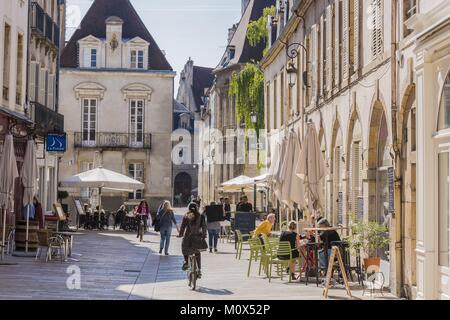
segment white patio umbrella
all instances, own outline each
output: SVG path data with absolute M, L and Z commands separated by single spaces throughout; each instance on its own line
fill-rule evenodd
M 101 202 L 102 189 L 108 189 L 118 191 L 134 192 L 135 191 L 144 189 L 145 185 L 141 182 L 119 173 L 101 167 L 88 171 L 69 177 L 63 178 L 61 182 L 61 187 L 99 188 L 99 211 L 102 209 Z
M 28 141 L 23 165 L 20 176 L 24 187 L 23 203 L 24 207 L 27 207 L 26 228 L 26 239 L 25 252 L 28 252 L 29 228 L 29 223 L 30 207 L 33 203 L 33 199 L 37 192 L 38 180 L 38 170 L 36 156 L 36 150 L 35 143 L 32 139 Z
M 250 177 L 244 175 L 240 175 L 240 176 L 234 178 L 222 183 L 221 185 L 223 189 L 224 192 L 228 192 L 226 191 L 232 192 L 243 188 L 247 185 L 246 182 L 250 181 Z
M 13 142 L 13 138 L 11 134 L 7 134 L 5 138 L 3 150 L 3 155 L 0 161 L 0 204 L 3 217 L 2 247 L 1 254 L 1 260 L 5 259 L 4 258 L 4 251 L 6 227 L 6 214 L 8 210 L 13 208 L 13 200 L 14 184 L 16 179 L 19 176 L 17 166 Z
M 308 197 L 308 204 L 312 204 L 312 209 L 316 210 L 323 207 L 323 194 L 321 186 L 321 182 L 325 175 L 325 163 L 322 154 L 315 126 L 313 123 L 308 123 L 307 131 L 303 146 L 295 174 L 304 181 L 305 185 L 306 196 Z

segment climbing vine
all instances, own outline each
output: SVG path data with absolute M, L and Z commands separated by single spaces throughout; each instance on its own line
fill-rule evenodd
M 268 51 L 269 45 L 268 41 L 269 37 L 267 26 L 268 16 L 275 16 L 276 12 L 275 6 L 271 6 L 264 9 L 263 14 L 258 20 L 252 21 L 249 23 L 247 33 L 247 38 L 249 41 L 250 45 L 254 47 L 258 45 L 262 41 L 266 41 L 266 47 L 264 51 L 264 55 Z

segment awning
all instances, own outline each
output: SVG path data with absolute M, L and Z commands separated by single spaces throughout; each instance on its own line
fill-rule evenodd
M 27 124 L 32 124 L 35 123 L 24 114 L 20 113 L 16 111 L 11 110 L 7 108 L 3 107 L 0 106 L 0 114 L 2 114 L 8 117 L 10 117 L 14 119 L 19 121 L 24 122 Z

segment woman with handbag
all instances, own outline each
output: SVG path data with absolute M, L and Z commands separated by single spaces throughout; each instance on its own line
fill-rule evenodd
M 169 249 L 171 233 L 172 233 L 173 223 L 176 227 L 179 233 L 179 228 L 176 221 L 173 210 L 172 211 L 171 205 L 169 201 L 164 201 L 163 205 L 156 218 L 157 222 L 156 221 L 155 229 L 159 228 L 160 234 L 161 236 L 159 253 L 162 254 L 163 248 L 165 252 L 165 255 L 169 255 L 168 249 Z
M 205 216 L 200 214 L 196 203 L 191 203 L 188 208 L 189 211 L 185 214 L 179 233 L 179 237 L 183 237 L 182 242 L 182 251 L 184 258 L 184 263 L 181 270 L 186 271 L 188 268 L 188 260 L 189 256 L 195 253 L 198 267 L 198 278 L 201 278 L 201 254 L 199 250 L 205 250 L 209 247 L 206 241 L 207 227 Z

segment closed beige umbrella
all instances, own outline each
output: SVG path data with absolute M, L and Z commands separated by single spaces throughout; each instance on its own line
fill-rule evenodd
M 313 209 L 317 210 L 319 209 L 323 209 L 323 194 L 321 186 L 321 182 L 325 175 L 325 163 L 323 158 L 315 126 L 313 123 L 308 123 L 307 131 L 298 165 L 295 174 L 305 182 L 305 191 L 308 198 L 308 205 L 311 205 Z
M 284 137 L 281 143 L 280 154 L 278 165 L 274 173 L 273 180 L 273 185 L 274 195 L 277 199 L 281 201 L 282 195 L 282 190 L 283 178 L 282 174 L 283 166 L 283 159 L 285 158 L 288 142 L 288 138 Z
M 296 150 L 296 144 L 295 140 L 296 140 L 295 133 L 290 132 L 288 136 L 287 147 L 283 161 L 283 164 L 281 172 L 282 179 L 281 196 L 281 202 L 289 207 L 293 207 L 293 203 L 291 199 L 291 185 L 294 167 L 294 158 Z
M 7 134 L 5 138 L 3 149 L 3 154 L 0 160 L 0 204 L 3 217 L 2 247 L 1 254 L 1 259 L 4 260 L 4 251 L 6 227 L 6 215 L 9 209 L 13 209 L 14 191 L 14 186 L 16 178 L 18 178 L 18 172 L 13 142 L 13 138 L 11 134 Z
M 295 174 L 294 173 L 298 164 L 301 153 L 301 143 L 299 135 L 295 133 L 294 142 L 294 150 L 293 169 L 291 172 L 291 180 L 289 193 L 289 197 L 292 203 L 293 208 L 293 203 L 297 203 L 300 208 L 305 207 L 305 197 L 304 184 L 302 179 Z M 298 216 L 297 219 L 298 222 Z
M 26 239 L 25 252 L 28 252 L 29 222 L 30 207 L 33 203 L 33 199 L 37 192 L 38 169 L 36 157 L 36 152 L 35 143 L 32 139 L 28 141 L 23 166 L 21 172 L 21 178 L 24 188 L 23 203 L 24 207 L 27 207 L 26 228 Z

